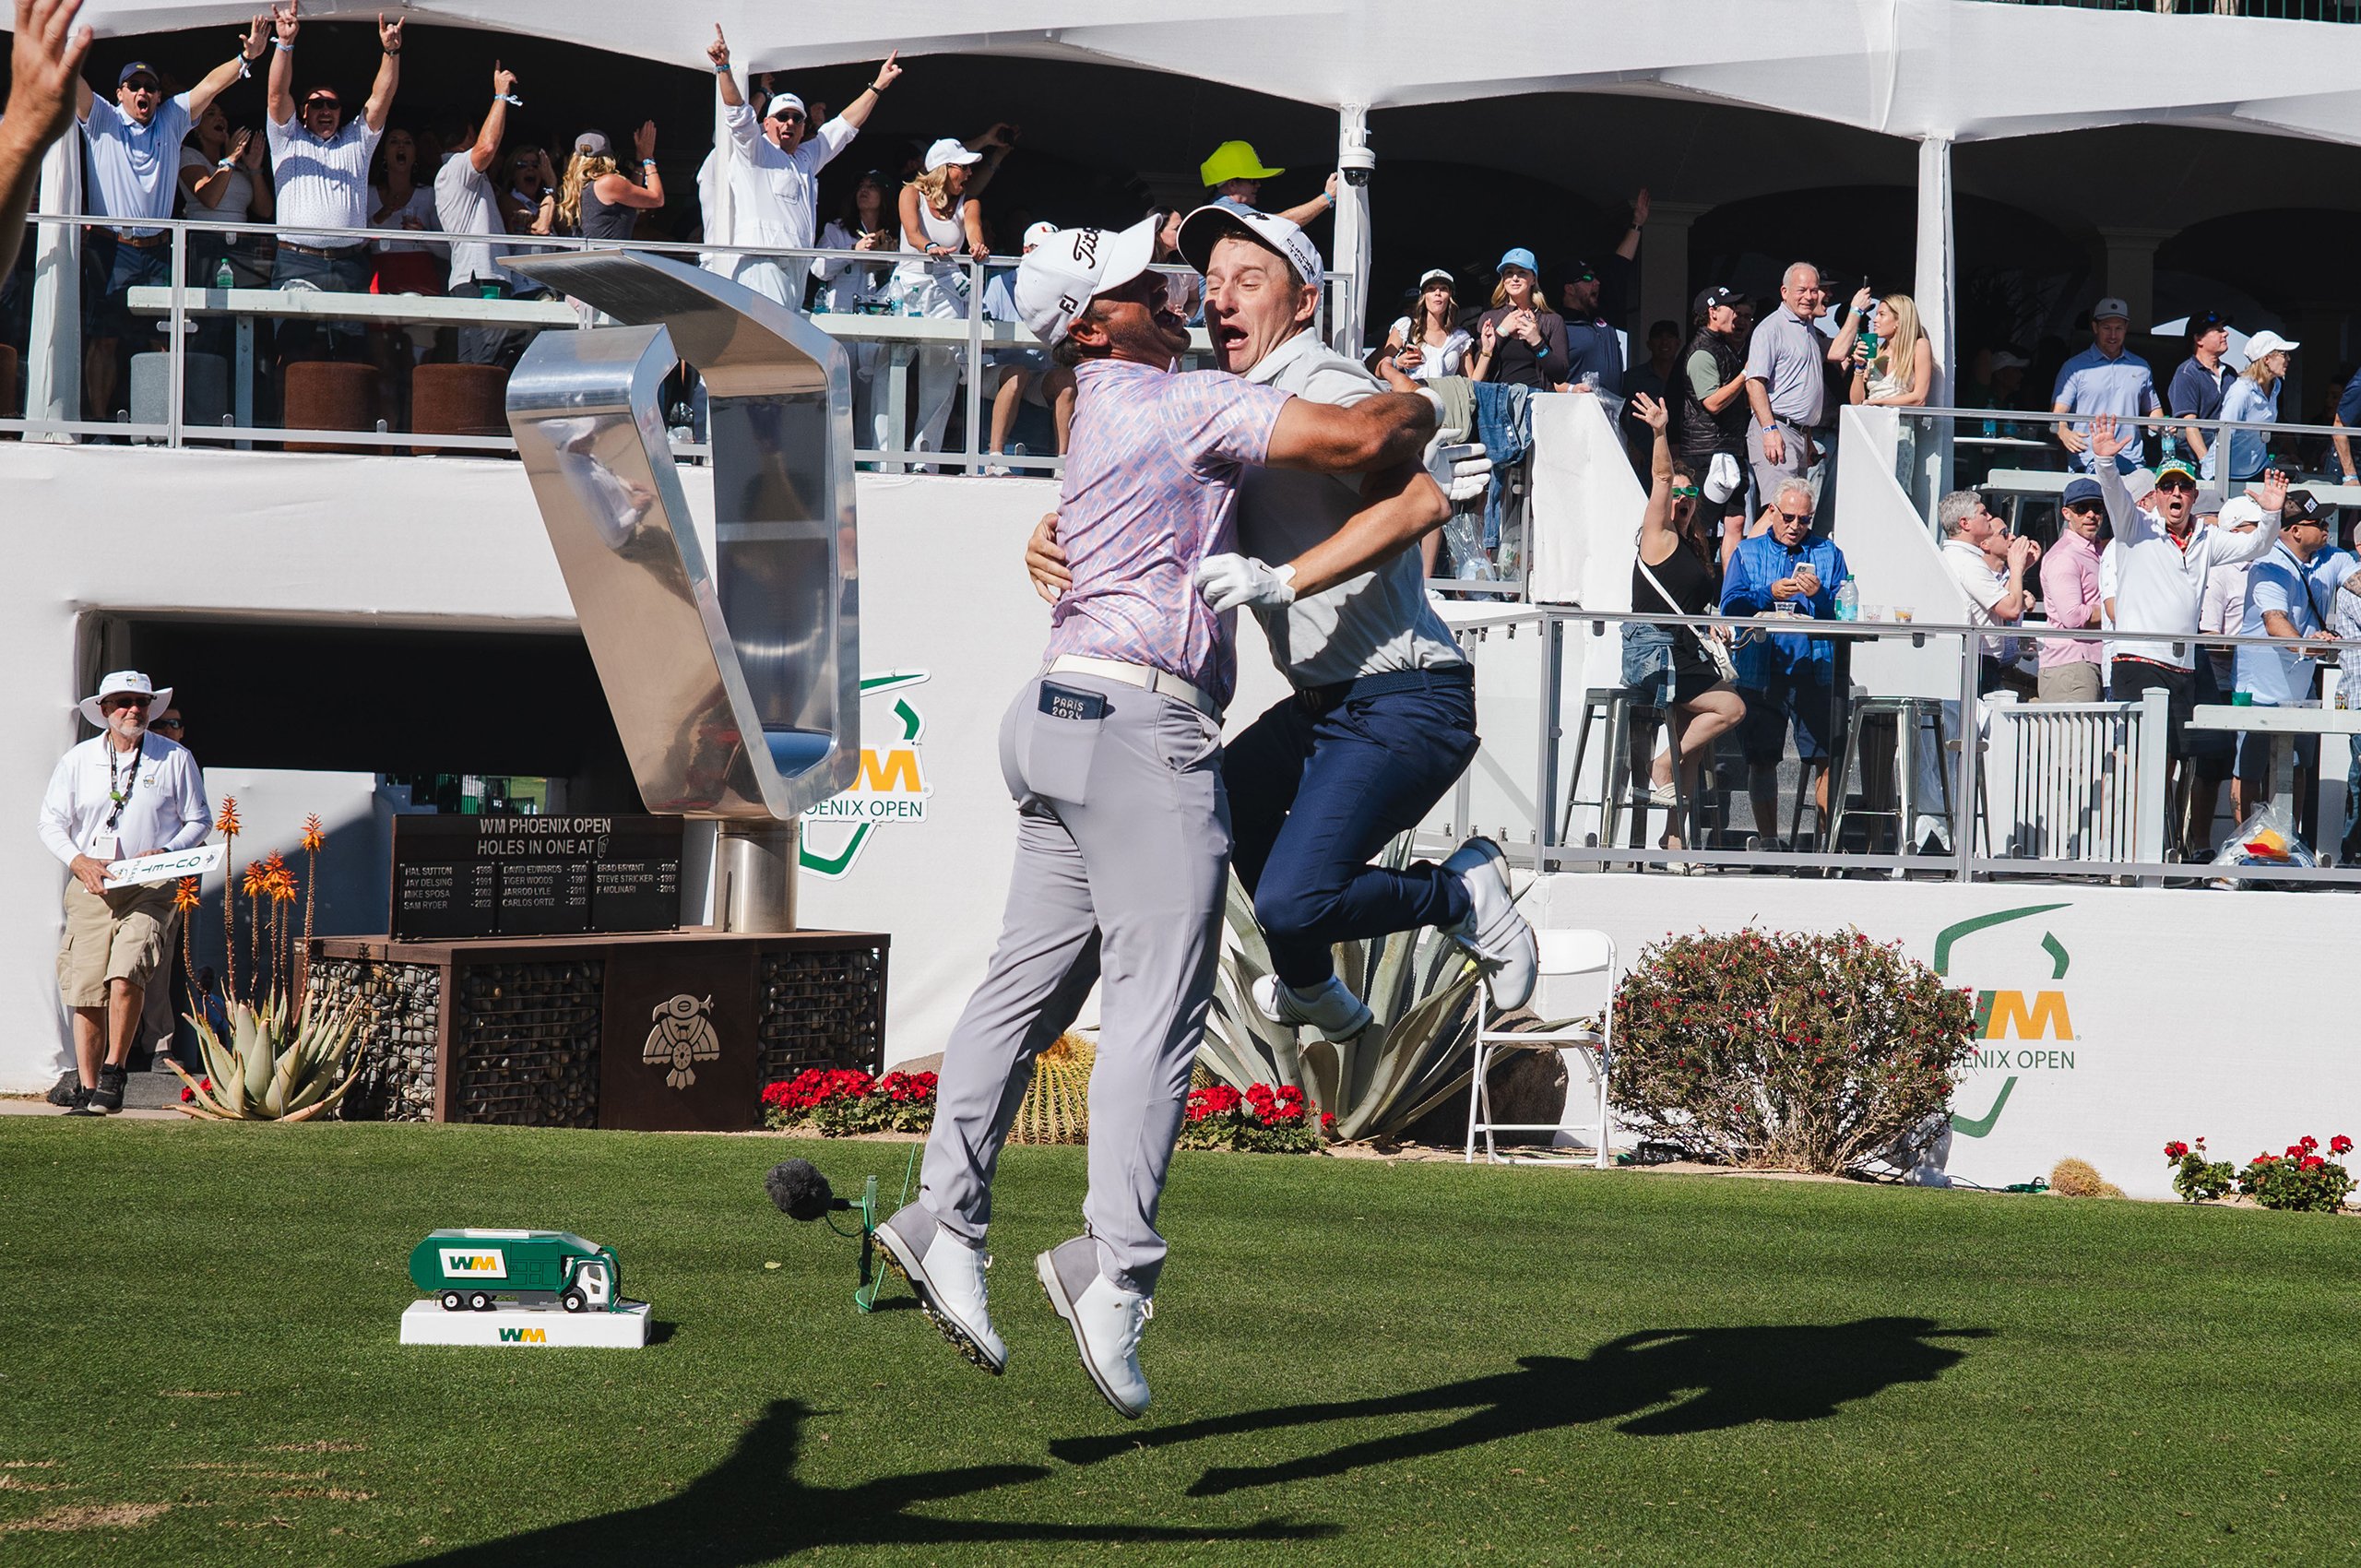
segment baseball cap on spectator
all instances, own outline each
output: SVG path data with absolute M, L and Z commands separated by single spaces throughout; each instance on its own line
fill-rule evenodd
M 1994 371 L 2008 369 L 2026 369 L 2030 367 L 2030 360 L 2010 350 L 2002 350 L 1992 353 L 1990 364 Z
M 1742 488 L 1744 480 L 1735 456 L 1727 452 L 1717 452 L 1712 457 L 1703 487 L 1707 499 L 1718 505 Z
M 2197 472 L 2189 463 L 2175 457 L 2159 463 L 2154 471 L 2154 484 L 2161 487 L 2167 479 L 2176 477 L 2187 481 L 2192 492 L 2199 488 Z
M 1692 303 L 1692 313 L 1698 315 L 1705 315 L 1713 309 L 1725 306 L 1735 307 L 1744 297 L 1726 286 L 1714 286 L 1699 291 Z
M 791 109 L 799 114 L 806 114 L 806 107 L 800 96 L 790 92 L 777 92 L 769 99 L 765 109 L 765 118 L 776 117 L 782 109 Z
M 2070 481 L 2060 498 L 2060 507 L 2070 508 L 2097 505 L 2103 501 L 2103 490 L 2096 480 L 2086 477 L 2079 477 Z
M 1496 272 L 1514 266 L 1538 277 L 1537 261 L 1533 251 L 1525 247 L 1511 247 L 1503 254 L 1496 265 Z
M 1240 179 L 1260 181 L 1284 174 L 1284 169 L 1264 167 L 1252 144 L 1241 139 L 1223 142 L 1200 166 L 1201 180 L 1207 189 L 1215 188 L 1229 181 Z
M 1040 220 L 1029 225 L 1024 233 L 1020 254 L 1029 254 L 1047 239 L 1058 232 L 1057 226 L 1046 220 Z
M 2186 335 L 2191 341 L 2218 327 L 2225 327 L 2233 324 L 2234 317 L 2215 310 L 2191 314 L 2188 319 Z
M 1587 261 L 1577 259 L 1571 266 L 1565 276 L 1570 282 L 1593 281 L 1597 280 L 1598 277 L 1596 269 Z
M 1085 228 L 1057 231 L 1020 260 L 1014 287 L 1014 304 L 1024 325 L 1045 343 L 1053 346 L 1062 339 L 1096 296 L 1128 282 L 1148 270 L 1154 256 L 1158 220 L 1153 215 L 1121 232 Z
M 2332 508 L 2326 505 L 2307 490 L 2291 489 L 2286 493 L 2281 513 L 2283 526 L 2291 526 L 2300 522 L 2309 522 L 2325 529 L 2332 529 Z
M 2127 303 L 2121 297 L 2108 296 L 2099 300 L 2093 309 L 2091 318 L 2094 325 L 2103 320 L 2115 319 L 2130 320 L 2130 315 Z
M 1290 262 L 1302 281 L 1316 288 L 1322 285 L 1325 271 L 1319 252 L 1297 224 L 1281 216 L 1210 204 L 1195 209 L 1183 220 L 1178 234 L 1178 246 L 1183 258 L 1202 274 L 1206 269 L 1216 241 L 1226 232 L 1243 227 L 1260 244 Z
M 980 161 L 982 155 L 970 150 L 955 138 L 945 137 L 938 140 L 930 146 L 923 160 L 923 169 L 927 173 L 950 164 L 971 165 Z
M 1437 267 L 1429 269 L 1418 278 L 1417 288 L 1420 292 L 1430 284 L 1438 280 L 1455 286 L 1455 280 L 1452 273 L 1446 269 Z
M 2299 342 L 2288 339 L 2267 328 L 2252 335 L 2244 346 L 2243 354 L 2250 365 L 2272 351 L 2293 351 L 2299 348 Z
M 160 75 L 152 65 L 144 61 L 135 61 L 123 67 L 118 78 L 118 88 L 129 83 L 136 76 L 146 76 L 156 83 L 160 91 L 161 87 Z
M 574 145 L 574 150 L 576 155 L 593 157 L 602 157 L 610 155 L 610 143 L 603 134 L 594 129 L 580 133 Z

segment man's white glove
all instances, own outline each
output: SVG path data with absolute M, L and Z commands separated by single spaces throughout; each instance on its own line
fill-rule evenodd
M 1479 444 L 1464 442 L 1465 429 L 1443 424 L 1443 405 L 1439 396 L 1424 386 L 1418 391 L 1436 408 L 1437 428 L 1422 454 L 1422 464 L 1449 501 L 1456 505 L 1482 495 L 1489 489 L 1493 465 L 1485 447 Z
M 1296 600 L 1293 565 L 1270 566 L 1259 560 L 1235 553 L 1222 553 L 1207 556 L 1200 564 L 1194 581 L 1199 591 L 1217 613 L 1245 606 L 1285 607 Z

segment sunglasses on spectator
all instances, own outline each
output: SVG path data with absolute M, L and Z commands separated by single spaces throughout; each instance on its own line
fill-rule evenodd
M 767 117 L 772 120 L 786 123 L 801 123 L 806 116 L 800 111 L 789 109 L 782 109 L 772 112 Z
M 1694 499 L 1701 494 L 1701 488 L 1694 485 L 1672 487 L 1669 493 L 1673 499 Z
M 161 90 L 159 83 L 150 78 L 137 77 L 124 85 L 132 92 L 156 94 Z
M 2169 478 L 2158 481 L 2154 488 L 2160 491 L 2179 491 L 2194 494 L 2199 487 L 2194 481 L 2181 476 L 2174 476 Z
M 148 698 L 131 695 L 116 695 L 102 698 L 101 705 L 102 711 L 113 711 L 137 707 L 145 707 Z
M 306 112 L 317 108 L 338 110 L 341 108 L 340 101 L 332 97 L 315 97 L 306 101 L 304 106 Z
M 1783 510 L 1778 514 L 1783 520 L 1791 524 L 1809 522 L 1814 515 L 1810 511 L 1799 514 L 1786 512 Z
M 182 719 L 166 718 L 154 720 L 150 727 L 157 730 L 179 731 L 185 728 Z

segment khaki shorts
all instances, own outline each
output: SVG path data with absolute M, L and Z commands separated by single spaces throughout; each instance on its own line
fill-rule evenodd
M 65 925 L 57 960 L 57 979 L 63 1001 L 70 1009 L 105 1005 L 110 981 L 119 979 L 145 988 L 168 958 L 174 912 L 172 883 L 126 888 L 101 896 L 89 893 L 78 880 L 68 880 L 64 897 Z

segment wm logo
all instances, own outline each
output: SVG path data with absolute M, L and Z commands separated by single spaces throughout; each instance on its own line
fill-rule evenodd
M 503 1327 L 497 1330 L 500 1341 L 504 1343 L 546 1344 L 545 1330 L 536 1327 Z
M 2069 1041 L 2075 1038 L 2062 991 L 2041 991 L 2033 994 L 2030 1004 L 2024 992 L 2017 991 L 1979 991 L 1975 1020 L 1975 1038 L 1989 1039 L 2031 1039 L 2047 1038 Z
M 444 1253 L 443 1264 L 445 1274 L 481 1273 L 498 1277 L 505 1277 L 503 1255 L 497 1253 L 480 1254 L 447 1251 Z
M 865 747 L 861 754 L 860 789 L 883 793 L 900 791 L 914 794 L 925 794 L 917 751 L 908 747 L 896 747 L 882 753 Z

